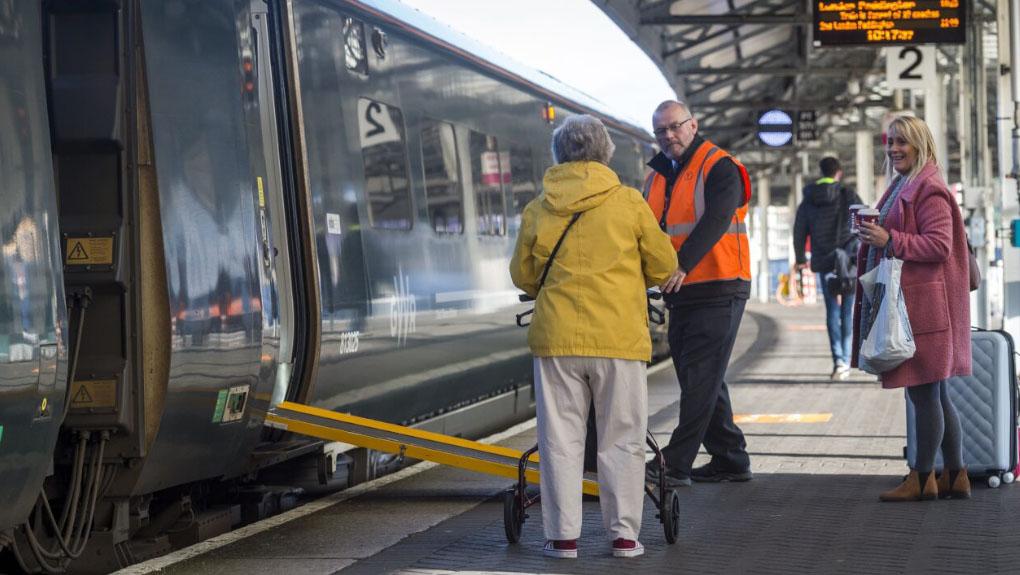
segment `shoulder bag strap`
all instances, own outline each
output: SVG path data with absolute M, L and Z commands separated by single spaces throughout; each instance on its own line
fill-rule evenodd
M 547 276 L 550 270 L 552 264 L 562 244 L 567 233 L 580 216 L 582 212 L 576 212 L 572 217 L 555 245 L 545 266 L 539 283 L 539 291 L 543 287 Z

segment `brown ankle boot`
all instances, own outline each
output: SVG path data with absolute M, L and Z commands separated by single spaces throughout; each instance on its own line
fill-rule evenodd
M 971 496 L 971 488 L 966 468 L 956 470 L 944 470 L 937 480 L 938 494 L 940 498 L 969 499 Z
M 933 472 L 929 472 L 925 478 L 921 478 L 916 470 L 911 470 L 901 485 L 894 489 L 880 494 L 880 501 L 893 502 L 930 500 L 938 498 L 938 489 L 934 474 Z

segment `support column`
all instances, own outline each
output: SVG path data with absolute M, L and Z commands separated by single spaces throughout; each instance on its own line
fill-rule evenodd
M 867 130 L 858 130 L 855 134 L 856 138 L 855 155 L 856 155 L 857 181 L 856 191 L 865 203 L 873 206 L 877 200 L 875 193 L 874 142 L 874 134 Z
M 1000 170 L 997 177 L 999 200 L 999 213 L 996 222 L 1000 227 L 1007 227 L 1013 219 L 1020 218 L 1020 128 L 1020 0 L 998 0 L 997 5 L 997 17 L 999 45 L 999 63 L 1010 70 L 1009 77 L 1000 75 L 998 85 L 998 144 Z M 1020 249 L 1012 247 L 1009 238 L 1005 235 L 996 242 L 1000 249 L 1001 258 L 996 260 L 997 270 L 1001 270 L 1001 287 L 1003 295 L 1002 312 L 1002 326 L 1015 338 L 1020 338 L 1020 257 Z M 989 277 L 987 284 L 994 279 Z
M 934 86 L 924 91 L 924 118 L 934 138 L 938 160 L 939 164 L 945 168 L 948 164 L 947 138 L 946 138 L 944 102 L 944 75 L 937 73 L 935 79 Z
M 998 202 L 993 197 L 991 167 L 993 163 L 987 133 L 987 81 L 984 48 L 984 23 L 974 21 L 970 26 L 971 41 L 963 48 L 962 55 L 959 113 L 962 127 L 960 140 L 961 180 L 964 185 L 964 214 L 970 216 L 968 238 L 977 249 L 977 257 L 983 280 L 979 290 L 971 294 L 971 324 L 980 327 L 988 327 L 990 318 L 997 313 L 993 308 L 1001 308 L 1001 298 L 1000 281 L 990 279 L 999 272 L 987 264 L 995 255 L 994 234 L 987 234 L 988 224 L 994 225 L 995 214 L 988 210 Z
M 770 180 L 768 174 L 762 174 L 757 177 L 757 190 L 759 218 L 759 261 L 757 282 L 759 302 L 767 303 L 770 298 L 769 247 L 769 240 L 768 207 L 771 203 Z
M 793 175 L 793 179 L 791 192 L 788 197 L 788 202 L 790 222 L 790 234 L 791 240 L 789 244 L 788 257 L 791 271 L 795 262 L 796 257 L 793 239 L 794 225 L 798 208 L 803 198 L 804 181 L 805 177 L 798 167 L 797 171 Z

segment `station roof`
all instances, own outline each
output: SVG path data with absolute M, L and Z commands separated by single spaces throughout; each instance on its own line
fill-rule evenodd
M 756 141 L 757 114 L 774 107 L 790 111 L 813 110 L 817 112 L 818 140 L 796 148 L 838 153 L 845 166 L 854 159 L 855 130 L 862 129 L 878 133 L 884 114 L 893 107 L 893 91 L 886 85 L 884 60 L 878 47 L 814 48 L 811 41 L 812 14 L 809 0 L 592 0 L 655 61 L 680 96 L 699 119 L 701 133 L 764 169 L 776 169 L 776 160 L 792 156 L 791 149 L 770 149 Z M 955 63 L 956 47 L 948 47 L 940 55 L 940 63 Z

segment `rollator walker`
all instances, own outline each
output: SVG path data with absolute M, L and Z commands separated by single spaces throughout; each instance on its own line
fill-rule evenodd
M 527 509 L 540 501 L 540 492 L 529 496 L 526 471 L 537 463 L 529 460 L 539 450 L 537 444 L 521 455 L 518 464 L 518 482 L 504 493 L 503 501 L 505 534 L 510 543 L 519 543 L 524 522 L 528 519 Z M 677 489 L 667 489 L 665 485 L 666 464 L 665 459 L 654 437 L 650 432 L 646 432 L 646 443 L 654 453 L 659 466 L 658 482 L 654 487 L 646 482 L 644 486 L 645 492 L 657 508 L 657 517 L 662 525 L 665 538 L 668 544 L 675 544 L 679 530 L 680 506 Z M 665 313 L 652 304 L 650 300 L 662 300 L 661 292 L 648 290 L 647 295 L 649 299 L 648 308 L 650 322 L 660 325 L 665 324 Z M 523 328 L 531 324 L 525 319 L 534 313 L 534 308 L 516 315 L 517 325 Z M 521 302 L 535 301 L 533 297 L 523 294 L 519 296 Z M 585 473 L 586 483 L 595 479 L 596 475 Z

